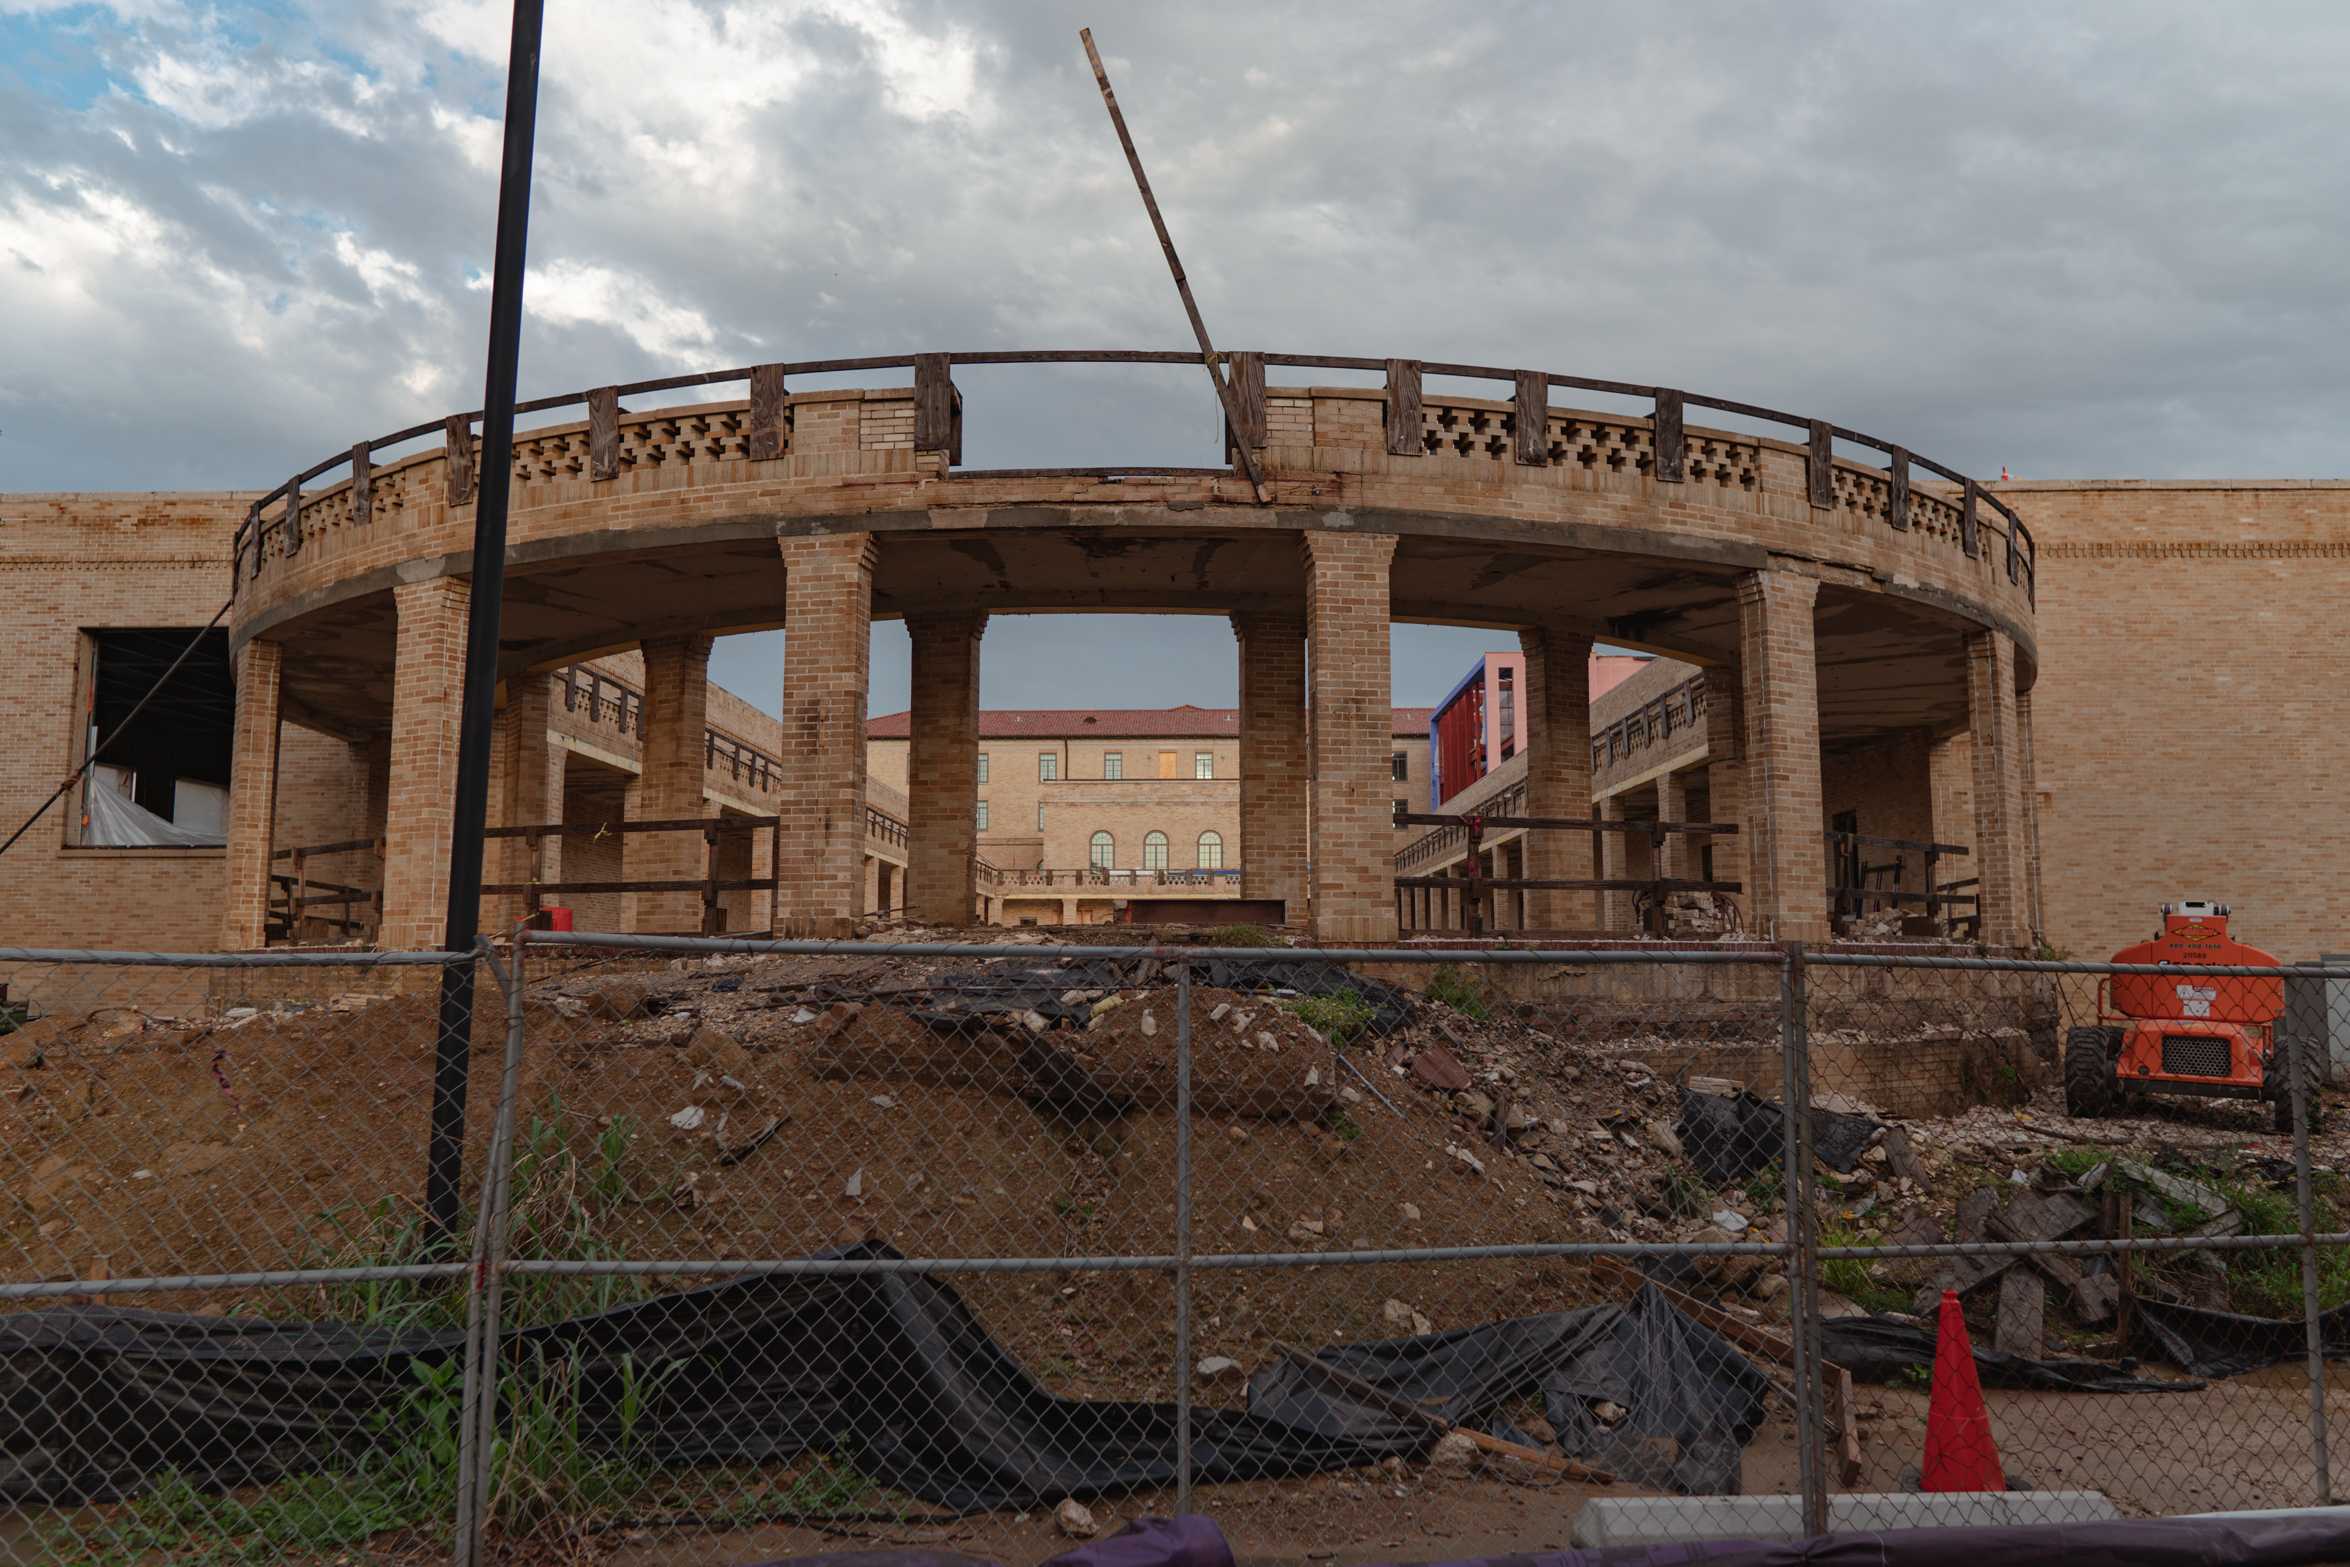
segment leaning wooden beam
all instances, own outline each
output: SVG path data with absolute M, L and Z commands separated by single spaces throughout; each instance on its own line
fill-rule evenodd
M 1228 427 L 1240 431 L 1249 427 L 1213 346 L 1125 121 L 1088 27 L 1079 33 L 1106 108 L 1167 261 L 1200 350 L 1201 358 L 1216 390 Z M 1258 503 L 1269 503 L 1272 497 L 1258 470 L 1253 451 L 1243 443 L 1234 449 Z

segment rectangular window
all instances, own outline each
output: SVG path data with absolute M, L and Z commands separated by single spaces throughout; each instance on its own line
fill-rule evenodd
M 1044 832 L 1046 823 L 1046 806 L 1041 802 L 1037 806 L 1036 825 L 1038 832 Z
M 1158 777 L 1162 779 L 1172 779 L 1177 777 L 1176 767 L 1177 753 L 1170 751 L 1158 752 Z
M 1056 753 L 1047 752 L 1038 754 L 1038 777 L 1040 781 L 1055 781 L 1058 777 L 1058 759 Z
M 73 813 L 67 819 L 68 842 L 87 847 L 219 848 L 225 841 L 226 795 L 233 744 L 234 690 L 225 629 L 201 633 L 190 629 L 90 629 L 81 638 L 80 694 L 84 721 L 71 762 L 95 760 L 72 795 Z M 193 640 L 197 647 L 168 679 L 163 678 Z M 154 695 L 135 719 L 130 715 L 152 688 Z M 90 751 L 102 741 L 111 742 L 92 759 Z
M 989 782 L 989 755 L 983 750 L 977 753 L 976 779 L 977 783 L 984 785 Z
M 1408 753 L 1403 751 L 1394 751 L 1391 760 L 1391 776 L 1394 781 L 1409 781 L 1409 760 Z
M 976 802 L 976 829 L 982 832 L 989 830 L 989 803 L 983 799 Z
M 1124 779 L 1122 752 L 1110 751 L 1103 754 L 1103 779 L 1114 780 Z
M 1196 752 L 1194 758 L 1194 779 L 1213 779 L 1215 775 L 1213 752 Z

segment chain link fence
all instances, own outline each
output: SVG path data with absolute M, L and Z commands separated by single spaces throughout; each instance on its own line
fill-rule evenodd
M 1203 1512 L 1247 1554 L 1465 1557 L 1561 1545 L 1594 1497 L 1656 1497 L 1678 1535 L 2153 1515 L 2330 1499 L 2326 1355 L 2350 1352 L 2341 1136 L 2321 1114 L 2350 975 L 1993 962 L 1785 948 L 1333 952 L 1241 943 L 1213 946 L 909 946 L 538 935 L 477 954 L 176 956 L 0 952 L 10 999 L 0 1040 L 0 1563 L 220 1560 L 752 1562 L 861 1539 L 1030 1560 L 1143 1513 Z M 421 1208 L 442 970 L 478 965 L 459 1227 L 438 1230 Z

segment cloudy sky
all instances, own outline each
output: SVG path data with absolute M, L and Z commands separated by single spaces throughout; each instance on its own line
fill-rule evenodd
M 1461 5 L 975 0 L 550 0 L 522 373 L 524 396 L 699 366 L 923 348 L 1187 346 L 1185 326 L 1073 35 L 1094 25 L 1211 325 L 1223 346 L 1484 361 L 1701 389 L 1856 423 L 1972 471 L 2030 476 L 2339 476 L 2349 421 L 2350 7 L 2334 3 Z M 0 0 L 0 490 L 264 487 L 351 440 L 479 402 L 506 32 L 504 7 L 465 0 L 263 0 L 255 5 Z M 963 372 L 973 465 L 1214 459 L 1216 420 L 1199 372 Z M 993 706 L 1231 701 L 1232 643 L 1221 622 L 1154 620 L 1140 642 L 1095 620 L 1027 617 L 990 629 L 984 698 Z M 1397 700 L 1431 701 L 1491 634 L 1398 630 Z M 725 646 L 722 679 L 771 700 L 783 653 L 769 636 Z M 876 632 L 875 707 L 903 705 L 903 635 Z

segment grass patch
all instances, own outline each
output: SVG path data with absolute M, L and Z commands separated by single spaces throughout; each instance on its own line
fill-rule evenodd
M 1424 992 L 1428 1000 L 1441 1003 L 1472 1020 L 1482 1022 L 1488 1019 L 1491 1009 L 1479 983 L 1452 964 L 1444 964 L 1434 968 Z
M 517 1134 L 512 1175 L 511 1254 L 622 1261 L 626 1251 L 608 1237 L 620 1209 L 663 1195 L 635 1169 L 636 1126 L 630 1117 L 618 1117 L 581 1146 L 558 1099 L 550 1097 Z M 394 1329 L 463 1327 L 467 1299 L 463 1280 L 364 1280 L 277 1295 L 265 1304 L 281 1313 Z M 309 1267 L 342 1268 L 419 1265 L 471 1255 L 471 1225 L 444 1241 L 435 1237 L 420 1210 L 388 1196 L 374 1203 L 324 1214 L 325 1231 Z M 508 1327 L 528 1326 L 593 1312 L 655 1293 L 649 1281 L 618 1276 L 572 1277 L 513 1275 L 506 1280 L 504 1313 Z
M 2304 1309 L 2299 1248 L 2223 1253 L 2229 1305 L 2239 1312 L 2270 1318 L 2298 1318 Z M 2259 1236 L 2298 1235 L 2299 1229 L 2295 1196 L 2264 1187 L 2214 1183 L 2244 1217 L 2244 1234 Z M 2350 1301 L 2350 1255 L 2340 1248 L 2319 1246 L 2316 1254 L 2319 1307 L 2329 1310 Z M 2321 1234 L 2341 1229 L 2340 1215 L 2331 1196 L 2312 1193 L 2312 1227 Z
M 112 1521 L 103 1544 L 69 1536 L 50 1541 L 60 1559 L 117 1567 L 158 1559 L 204 1567 L 277 1563 L 297 1554 L 336 1552 L 397 1529 L 445 1530 L 455 1508 L 463 1379 L 457 1365 L 413 1361 L 412 1383 L 392 1407 L 368 1417 L 367 1447 L 344 1465 L 241 1493 L 211 1494 L 182 1475 L 165 1476 Z M 660 1483 L 650 1460 L 644 1411 L 667 1372 L 649 1372 L 624 1357 L 608 1435 L 590 1428 L 583 1366 L 577 1359 L 537 1356 L 500 1378 L 500 1413 L 489 1462 L 489 1521 L 507 1539 L 570 1534 L 588 1516 L 634 1502 Z
M 1264 926 L 1251 924 L 1232 924 L 1214 928 L 1207 933 L 1207 945 L 1215 947 L 1248 948 L 1267 948 L 1283 946 L 1283 942 L 1273 931 Z
M 2070 1179 L 2077 1181 L 2099 1165 L 2108 1163 L 2112 1157 L 2110 1153 L 2096 1148 L 2068 1147 L 2049 1152 L 2044 1161 L 2046 1166 L 2063 1174 Z
M 1877 1282 L 1866 1259 L 1841 1258 L 1820 1260 L 1820 1281 L 1823 1287 L 1832 1290 L 1872 1313 L 1906 1312 L 1910 1303 L 1910 1294 L 1896 1286 Z M 1850 1230 L 1832 1227 L 1824 1232 L 1820 1244 L 1824 1247 L 1854 1247 L 1870 1244 L 1865 1238 Z
M 1288 1004 L 1290 1010 L 1334 1046 L 1341 1047 L 1368 1031 L 1377 1012 L 1370 1002 L 1354 990 L 1301 998 Z

